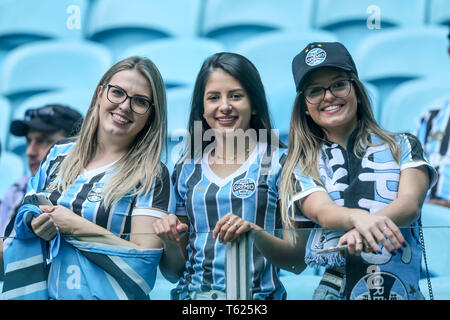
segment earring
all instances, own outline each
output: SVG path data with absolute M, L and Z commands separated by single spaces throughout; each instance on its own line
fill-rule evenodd
M 305 113 L 306 115 L 310 116 L 310 114 L 308 110 L 306 110 Z

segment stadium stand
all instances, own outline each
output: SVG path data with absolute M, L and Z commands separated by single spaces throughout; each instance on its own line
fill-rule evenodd
M 450 1 L 446 0 L 428 0 L 429 10 L 428 23 L 433 25 L 437 24 L 444 25 L 448 25 L 450 22 Z
M 392 90 L 402 82 L 428 76 L 446 75 L 450 74 L 450 65 L 448 64 L 447 41 L 448 28 L 442 27 L 420 27 L 416 28 L 399 28 L 388 30 L 365 39 L 358 47 L 357 51 L 354 57 L 359 73 L 360 78 L 373 84 L 377 87 L 380 93 L 380 102 L 383 104 Z
M 24 163 L 20 157 L 14 153 L 6 150 L 2 150 L 2 153 L 0 159 L 0 198 L 4 198 L 3 197 L 11 185 L 25 174 L 25 167 Z
M 94 2 L 89 19 L 87 30 L 87 38 L 105 45 L 117 56 L 121 54 L 128 47 L 152 40 L 168 37 L 195 37 L 198 32 L 198 25 L 200 17 L 202 0 L 187 0 L 183 1 L 173 0 L 127 0 L 126 2 L 119 0 L 98 0 Z
M 112 65 L 112 58 L 109 52 L 99 44 L 85 41 L 81 42 L 65 41 L 43 41 L 25 45 L 13 50 L 7 57 L 0 75 L 0 92 L 10 100 L 12 108 L 16 108 L 25 98 L 37 93 L 64 88 L 87 88 L 92 91 L 103 74 Z
M 440 105 L 432 101 L 444 95 L 450 94 L 450 84 L 448 76 L 443 76 L 439 78 L 431 77 L 405 82 L 394 89 L 383 105 L 381 123 L 382 127 L 391 132 L 407 132 L 415 134 L 421 114 L 434 104 L 434 107 Z
M 164 80 L 167 89 L 176 87 L 189 86 L 193 86 L 197 74 L 204 60 L 211 55 L 224 50 L 223 46 L 218 42 L 209 39 L 195 38 L 169 38 L 147 42 L 127 49 L 119 58 L 120 59 L 135 55 L 145 56 L 152 60 L 158 68 Z
M 1 96 L 0 97 L 0 110 L 1 114 L 0 121 L 0 139 L 2 148 L 6 149 L 9 133 L 9 129 L 10 119 L 11 109 L 9 101 L 5 98 Z
M 426 4 L 426 0 L 399 0 L 395 1 L 387 0 L 374 1 L 370 0 L 343 0 L 339 1 L 327 0 L 318 0 L 315 15 L 314 27 L 328 31 L 333 32 L 344 45 L 345 45 L 352 55 L 356 52 L 356 48 L 361 41 L 372 35 L 381 33 L 393 27 L 408 26 L 408 28 L 422 25 L 425 20 Z

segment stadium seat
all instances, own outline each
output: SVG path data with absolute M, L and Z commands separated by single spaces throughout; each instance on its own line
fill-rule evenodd
M 43 41 L 22 46 L 12 51 L 7 57 L 0 75 L 0 93 L 6 96 L 10 99 L 13 109 L 25 99 L 33 94 L 64 88 L 86 88 L 90 91 L 94 89 L 103 75 L 112 64 L 112 58 L 108 50 L 97 44 L 89 42 Z
M 319 275 L 306 275 L 302 274 L 298 275 L 281 276 L 280 279 L 284 286 L 287 292 L 287 300 L 312 300 L 314 292 L 323 276 Z
M 422 219 L 423 233 L 428 266 L 431 276 L 443 276 L 450 277 L 450 209 L 442 206 L 428 203 L 424 203 L 422 210 Z M 424 262 L 422 264 L 424 268 Z
M 295 94 L 295 87 L 292 72 L 292 59 L 309 43 L 315 41 L 337 41 L 337 38 L 332 34 L 328 32 L 312 30 L 303 33 L 293 32 L 282 32 L 276 31 L 256 36 L 244 42 L 235 49 L 236 52 L 245 56 L 256 66 L 261 76 L 265 88 L 268 92 L 282 88 L 290 88 Z
M 364 41 L 359 45 L 354 58 L 356 64 L 359 72 L 360 78 L 373 84 L 378 88 L 380 95 L 380 102 L 382 105 L 393 89 L 402 82 L 427 76 L 450 75 L 450 67 L 447 50 L 448 42 L 447 36 L 448 32 L 448 28 L 442 27 L 420 27 L 418 28 L 404 28 L 392 29 L 372 36 Z
M 450 23 L 450 1 L 446 0 L 429 0 L 429 14 L 428 23 L 432 24 L 436 24 L 447 25 Z
M 167 89 L 183 86 L 193 86 L 194 82 L 204 60 L 211 55 L 224 50 L 223 46 L 219 43 L 212 40 L 197 38 L 168 38 L 145 43 L 130 48 L 123 53 L 121 58 L 137 55 L 147 57 L 153 61 L 161 73 L 165 83 Z
M 335 33 L 341 42 L 347 47 L 353 56 L 358 43 L 374 34 L 382 33 L 386 30 L 395 26 L 405 26 L 412 27 L 424 24 L 426 8 L 426 0 L 402 0 L 398 1 L 386 0 L 375 1 L 371 0 L 343 0 L 339 1 L 329 0 L 318 0 L 317 5 L 315 21 L 314 27 Z
M 273 129 L 277 129 L 280 140 L 287 145 L 288 141 L 289 132 L 291 116 L 296 95 L 296 90 L 288 86 L 283 88 L 279 88 L 275 90 L 270 90 L 268 87 L 266 91 L 270 114 L 272 121 Z
M 185 144 L 185 140 L 187 132 L 191 106 L 191 98 L 193 90 L 192 86 L 187 88 L 175 88 L 167 91 L 167 110 L 168 132 L 168 158 L 166 163 L 165 154 L 163 152 L 163 163 L 165 161 L 170 173 L 172 172 L 175 164 L 184 150 Z
M 21 158 L 17 155 L 13 153 L 6 150 L 2 150 L 2 153 L 0 157 L 0 199 L 2 199 L 7 191 L 11 186 L 15 182 L 22 177 L 25 173 L 25 167 L 24 163 Z
M 438 106 L 438 104 L 432 101 L 450 93 L 450 76 L 445 76 L 440 78 L 434 77 L 430 77 L 417 80 L 408 81 L 395 88 L 384 103 L 382 109 L 382 113 L 381 126 L 385 129 L 392 132 L 407 132 L 415 134 L 419 123 L 420 118 L 425 111 L 429 108 Z
M 1 0 L 0 5 L 0 46 L 5 48 L 12 49 L 16 47 L 32 41 L 56 39 L 75 40 L 81 40 L 83 37 L 83 20 L 86 15 L 89 1 L 85 0 L 41 0 L 37 1 L 19 0 Z
M 69 89 L 53 91 L 34 95 L 23 102 L 19 107 L 14 110 L 14 114 L 12 114 L 12 119 L 23 119 L 26 110 L 33 108 L 37 108 L 49 104 L 60 104 L 69 106 L 75 109 L 85 116 L 89 107 L 93 95 L 96 87 L 84 89 Z M 14 152 L 19 153 L 23 150 L 26 143 L 25 139 L 11 135 L 9 135 L 8 149 Z
M 450 300 L 450 275 L 445 277 L 434 277 L 430 279 L 434 300 Z M 430 298 L 427 279 L 421 279 L 419 282 L 419 286 L 424 297 L 429 301 Z
M 0 121 L 0 137 L 1 145 L 4 150 L 7 146 L 7 142 L 9 134 L 9 129 L 10 117 L 11 109 L 9 101 L 5 98 L 0 96 L 0 110 L 1 114 Z
M 200 17 L 202 0 L 186 0 L 182 1 L 176 0 L 129 0 L 125 2 L 120 0 L 97 0 L 92 7 L 91 15 L 89 19 L 87 35 L 89 39 L 102 43 L 111 49 L 116 57 L 129 47 L 145 42 L 156 39 L 168 37 L 196 37 Z
M 232 50 L 240 43 L 255 35 L 269 31 L 279 30 L 303 33 L 312 27 L 311 23 L 313 6 L 313 1 L 309 0 L 285 0 L 281 2 L 270 0 L 207 0 L 205 6 L 205 10 L 201 35 L 221 41 L 225 45 L 228 50 Z
M 363 82 L 372 105 L 372 109 L 374 116 L 378 123 L 380 122 L 381 117 L 381 113 L 380 98 L 378 90 L 375 86 L 367 82 Z

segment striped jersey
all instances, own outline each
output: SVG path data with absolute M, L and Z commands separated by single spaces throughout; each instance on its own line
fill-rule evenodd
M 225 266 L 226 246 L 218 241 L 213 239 L 212 232 L 218 220 L 230 212 L 244 219 L 260 226 L 270 233 L 282 227 L 278 205 L 279 195 L 278 191 L 282 165 L 284 161 L 286 149 L 273 148 L 266 143 L 259 142 L 242 166 L 232 174 L 225 178 L 220 178 L 213 172 L 208 163 L 209 152 L 205 152 L 202 159 L 196 163 L 191 159 L 176 164 L 172 178 L 175 190 L 176 206 L 177 215 L 187 216 L 190 227 L 189 242 L 187 246 L 188 256 L 184 273 L 177 286 L 172 292 L 172 299 L 185 299 L 190 292 L 215 290 L 226 291 L 226 277 Z M 279 269 L 271 264 L 255 247 L 251 239 L 250 259 L 250 280 L 253 299 L 285 299 L 286 295 L 285 290 L 279 279 Z
M 75 143 L 67 139 L 56 144 L 50 151 L 33 180 L 34 188 L 27 193 L 44 192 L 54 205 L 61 205 L 117 235 L 127 238 L 130 231 L 132 215 L 146 215 L 158 217 L 164 216 L 169 212 L 174 212 L 175 207 L 170 176 L 166 167 L 162 164 L 162 177 L 156 178 L 150 192 L 146 195 L 142 194 L 136 197 L 131 196 L 133 190 L 127 195 L 118 201 L 116 205 L 108 210 L 103 205 L 103 190 L 111 177 L 117 170 L 112 163 L 103 167 L 83 172 L 78 176 L 74 183 L 61 193 L 57 190 L 49 190 L 49 183 L 57 177 L 55 173 L 58 166 L 73 147 Z
M 436 172 L 427 161 L 419 141 L 415 136 L 408 134 L 401 134 L 396 137 L 401 153 L 400 164 L 396 162 L 387 144 L 374 134 L 369 137 L 374 145 L 367 148 L 361 159 L 357 157 L 352 153 L 357 130 L 351 135 L 346 149 L 337 144 L 329 142 L 323 143 L 319 163 L 319 170 L 323 187 L 337 205 L 366 210 L 372 214 L 378 212 L 397 198 L 400 175 L 402 170 L 426 165 L 430 178 L 430 187 L 434 185 L 436 178 Z M 416 295 L 419 290 L 418 284 L 421 264 L 421 246 L 418 229 L 417 219 L 407 228 L 402 228 L 401 232 L 408 243 L 402 254 L 393 255 L 384 247 L 381 254 L 361 253 L 361 257 L 347 255 L 347 260 L 338 253 L 316 254 L 317 250 L 324 249 L 337 244 L 338 240 L 342 233 L 320 228 L 315 228 L 309 237 L 306 250 L 305 261 L 309 266 L 324 266 L 330 268 L 337 268 L 346 267 L 346 291 L 348 299 L 370 299 L 374 298 L 401 299 L 416 299 Z M 365 286 L 367 277 L 380 274 L 380 283 L 386 286 L 375 292 Z M 299 194 L 308 195 L 307 190 L 299 190 Z M 307 184 L 308 188 L 318 188 L 311 184 Z M 375 295 L 383 291 L 383 295 L 379 297 Z M 301 199 L 302 195 L 295 198 Z M 369 264 L 372 268 L 368 269 Z
M 450 130 L 450 99 L 449 97 L 441 107 L 429 110 L 422 117 L 417 132 L 417 136 L 424 147 L 424 151 L 428 155 L 431 165 L 437 170 L 439 177 L 435 186 L 431 189 L 429 194 L 430 198 L 439 198 L 450 201 Z
M 40 214 L 35 194 L 44 193 L 53 204 L 66 207 L 75 213 L 121 237 L 128 240 L 131 229 L 131 217 L 137 215 L 160 216 L 175 212 L 175 204 L 172 185 L 167 168 L 163 165 L 163 173 L 160 178 L 156 178 L 148 194 L 133 196 L 132 191 L 121 199 L 110 210 L 103 207 L 103 189 L 117 169 L 112 164 L 101 168 L 83 172 L 65 191 L 50 190 L 50 182 L 58 178 L 56 169 L 75 144 L 70 138 L 59 142 L 50 150 L 35 176 L 30 180 L 24 201 L 17 215 L 11 237 L 6 244 L 5 259 L 6 270 L 11 269 L 5 275 L 4 295 L 10 298 L 34 297 L 28 288 L 35 288 L 36 293 L 47 291 L 42 276 L 33 283 L 35 277 L 27 270 L 35 270 L 40 266 L 45 266 L 45 257 L 52 261 L 48 276 L 48 296 L 53 299 L 149 299 L 149 293 L 155 282 L 158 263 L 163 249 L 136 249 L 85 241 L 76 241 L 65 236 L 60 238 L 59 233 L 50 243 L 51 256 L 38 252 L 42 246 L 38 242 L 43 241 L 31 232 L 28 226 L 27 217 L 32 215 L 36 216 Z M 35 264 L 29 266 L 27 254 L 35 256 Z M 35 243 L 34 247 L 27 243 Z M 28 250 L 23 250 L 24 245 Z M 34 273 L 42 275 L 46 273 Z

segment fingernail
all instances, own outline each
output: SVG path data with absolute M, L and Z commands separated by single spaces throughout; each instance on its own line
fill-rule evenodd
M 402 248 L 398 248 L 397 250 L 401 255 L 403 253 L 403 249 Z
M 382 251 L 381 250 L 377 250 L 377 253 L 381 255 L 382 253 Z
M 405 242 L 403 242 L 402 245 L 403 247 L 407 247 L 407 243 Z
M 395 256 L 396 255 L 395 250 L 394 250 L 390 252 L 392 256 Z

